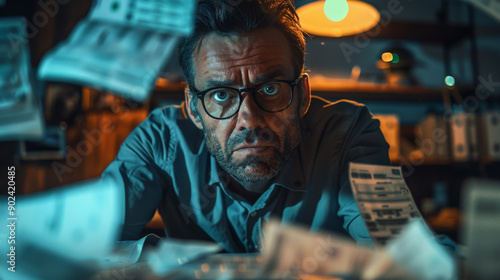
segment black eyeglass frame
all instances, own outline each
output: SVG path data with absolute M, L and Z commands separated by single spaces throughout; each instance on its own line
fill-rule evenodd
M 230 118 L 237 114 L 240 110 L 243 99 L 242 93 L 246 92 L 250 92 L 254 101 L 260 109 L 266 112 L 272 113 L 276 113 L 285 110 L 289 107 L 293 100 L 294 94 L 294 88 L 307 74 L 301 74 L 298 78 L 294 80 L 290 80 L 272 79 L 262 83 L 250 88 L 239 89 L 231 87 L 215 87 L 204 90 L 200 92 L 197 92 L 196 88 L 192 88 L 196 91 L 192 93 L 197 96 L 197 98 L 201 100 L 203 107 L 205 111 L 211 118 L 221 120 Z M 257 101 L 255 96 L 257 88 L 268 83 L 272 83 L 273 82 L 285 82 L 290 86 L 291 90 L 291 97 L 289 103 L 282 109 L 274 111 L 270 111 L 263 108 L 261 106 Z M 237 110 L 229 116 L 221 118 L 215 117 L 210 114 L 207 110 L 205 105 L 204 98 L 205 94 L 212 90 L 216 89 L 229 89 L 233 90 L 237 92 L 240 98 Z

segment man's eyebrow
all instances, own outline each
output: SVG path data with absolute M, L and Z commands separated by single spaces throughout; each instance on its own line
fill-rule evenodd
M 284 74 L 282 70 L 281 69 L 277 69 L 273 71 L 265 74 L 262 73 L 257 75 L 257 82 L 263 82 L 274 79 L 277 77 L 283 77 Z
M 234 81 L 229 79 L 227 80 L 207 79 L 209 80 L 205 81 L 205 86 L 203 90 L 215 88 L 220 87 L 235 87 L 234 82 Z M 265 82 L 276 78 L 277 77 L 283 77 L 284 74 L 282 70 L 278 69 L 277 69 L 273 71 L 265 74 L 262 73 L 257 75 L 257 79 L 256 79 L 255 83 Z

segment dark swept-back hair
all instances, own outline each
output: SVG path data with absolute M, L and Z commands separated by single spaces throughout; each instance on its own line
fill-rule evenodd
M 220 35 L 227 36 L 238 34 L 243 34 L 251 31 L 268 27 L 275 27 L 282 31 L 290 44 L 293 56 L 293 63 L 297 77 L 304 69 L 305 41 L 292 0 L 203 0 L 199 2 L 195 18 L 194 32 L 181 43 L 179 50 L 179 54 L 180 64 L 183 72 L 184 78 L 190 88 L 194 87 L 194 80 L 195 72 L 193 62 L 193 54 L 200 41 L 206 36 L 212 33 Z M 193 101 L 197 101 L 195 97 Z

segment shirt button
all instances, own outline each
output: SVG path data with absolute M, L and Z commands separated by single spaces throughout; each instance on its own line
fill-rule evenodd
M 256 212 L 252 212 L 250 215 L 253 217 L 256 216 Z

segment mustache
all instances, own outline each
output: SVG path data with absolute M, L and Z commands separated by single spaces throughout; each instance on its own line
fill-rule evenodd
M 236 147 L 243 144 L 253 144 L 258 142 L 265 144 L 274 144 L 274 146 L 279 147 L 279 140 L 274 133 L 270 129 L 266 128 L 257 128 L 259 129 L 244 130 L 237 134 L 229 138 L 226 144 L 226 148 L 231 151 Z

